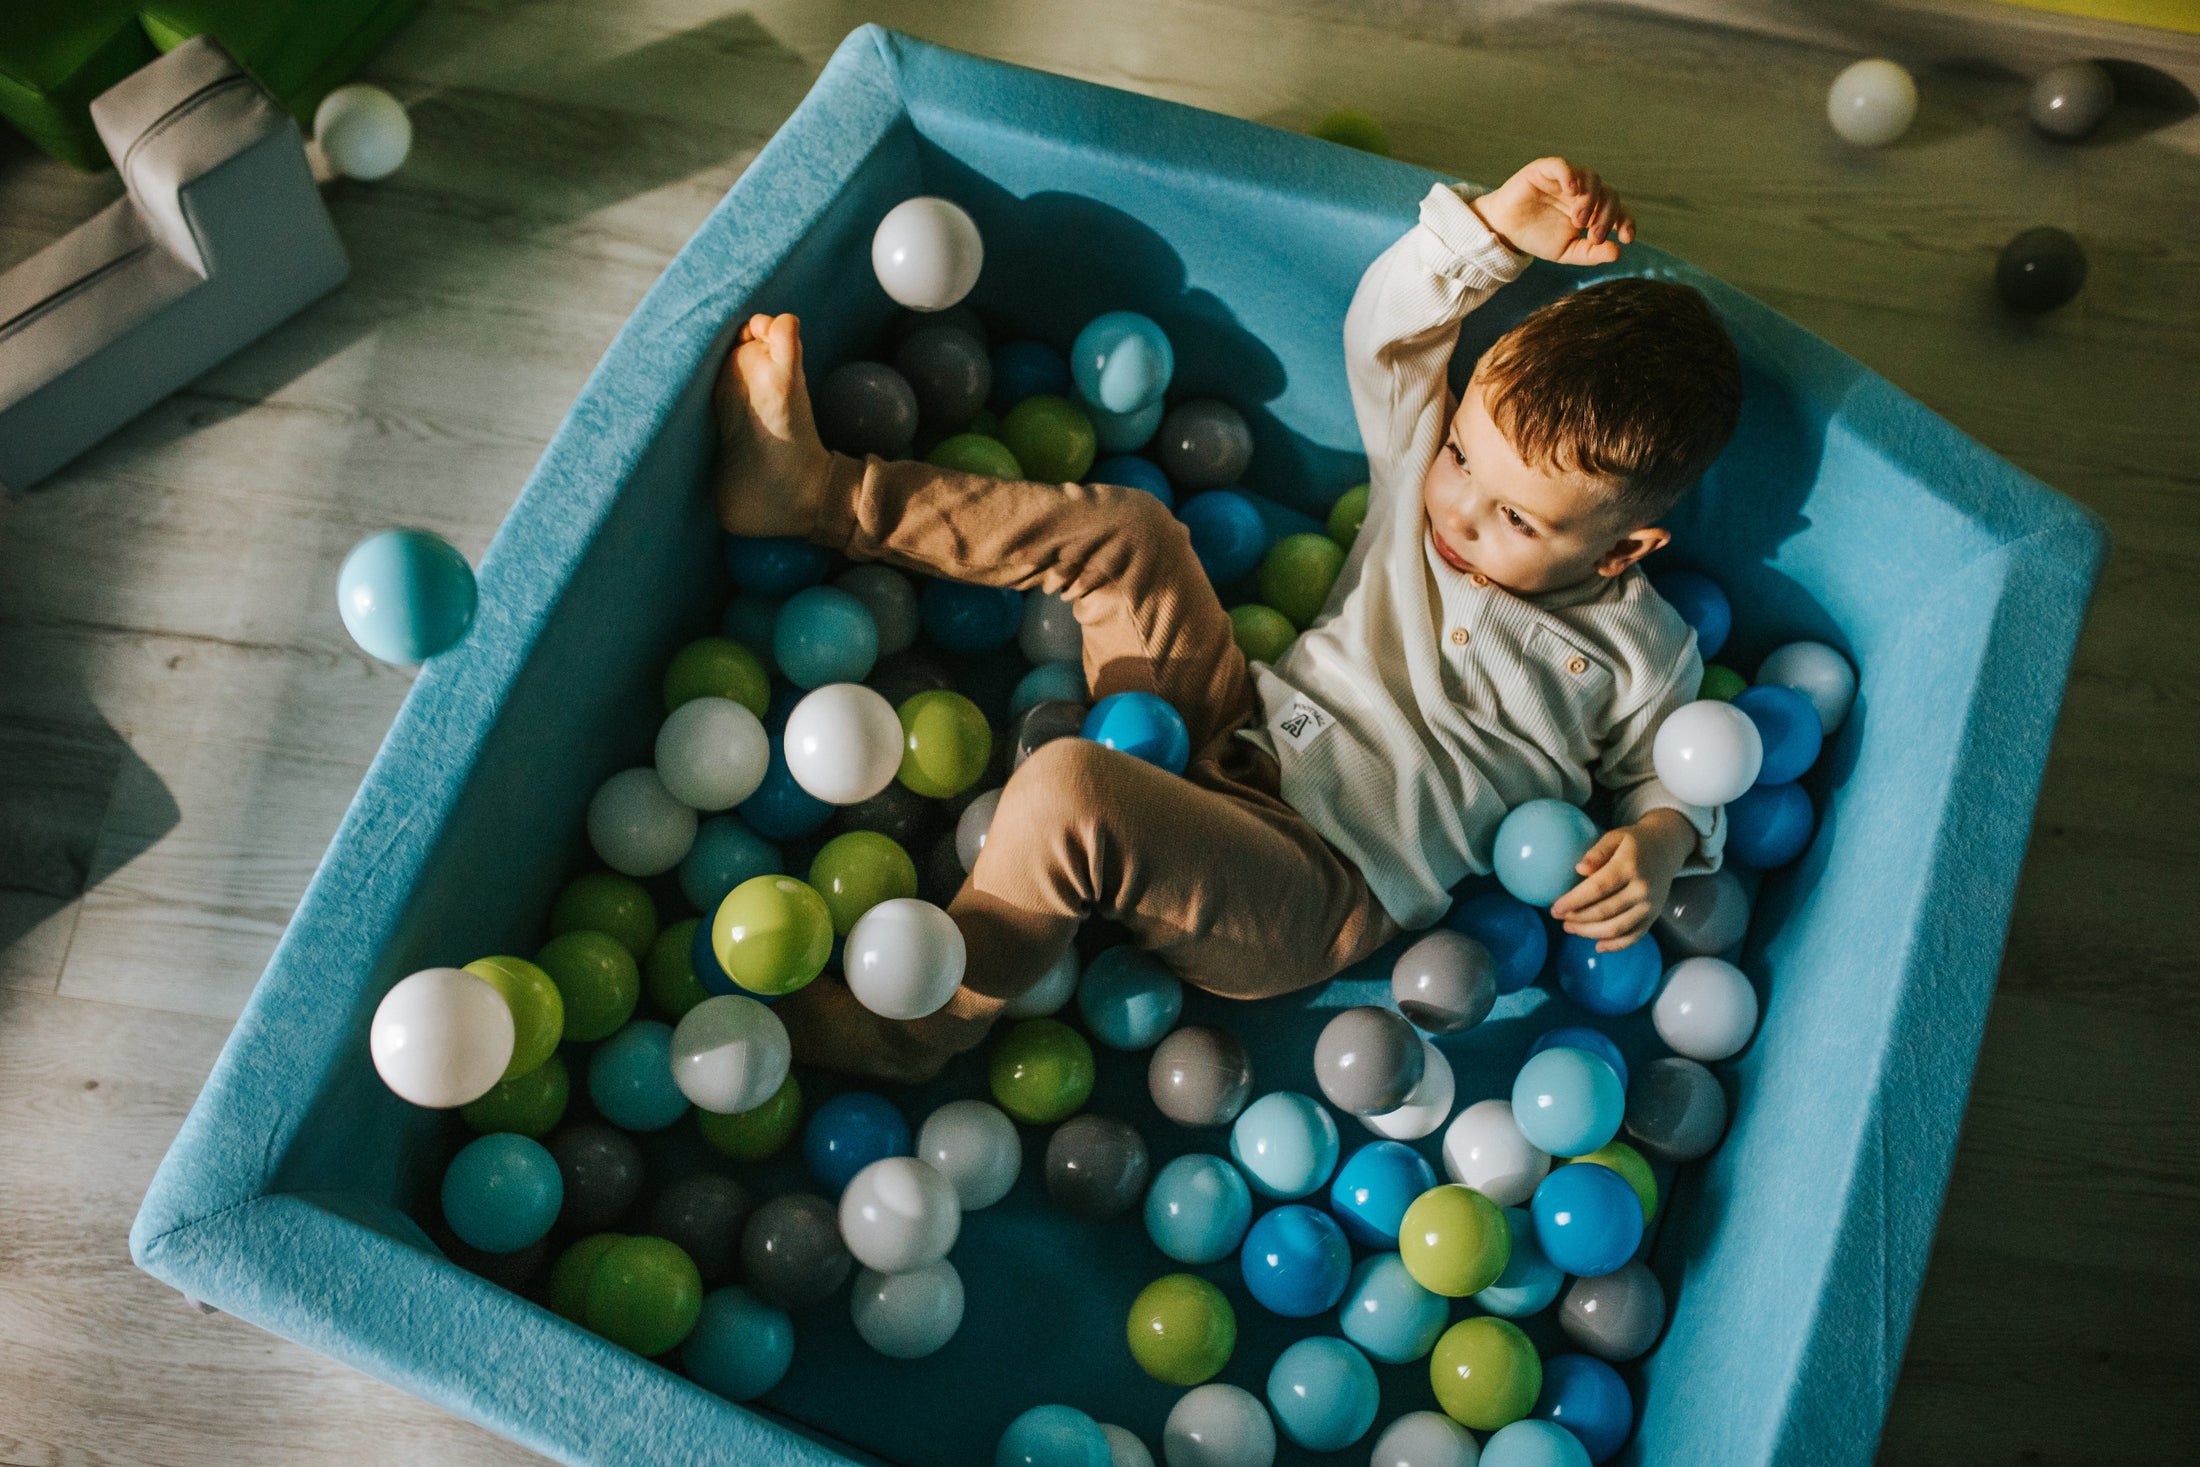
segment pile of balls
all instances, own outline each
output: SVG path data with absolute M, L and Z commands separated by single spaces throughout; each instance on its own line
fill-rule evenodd
M 534 958 L 498 955 L 406 976 L 381 1001 L 369 1037 L 377 1072 L 407 1102 L 457 1111 L 472 1134 L 443 1171 L 438 1236 L 457 1260 L 736 1402 L 768 1393 L 790 1369 L 798 1318 L 841 1294 L 860 1339 L 887 1358 L 923 1358 L 957 1335 L 967 1303 L 952 1253 L 966 1213 L 999 1203 L 1022 1175 L 1025 1126 L 1043 1127 L 1046 1196 L 1083 1219 L 1137 1219 L 1175 1271 L 1160 1274 L 1130 1303 L 1123 1341 L 1139 1368 L 1183 1391 L 1161 1433 L 1169 1467 L 1263 1467 L 1282 1436 L 1312 1451 L 1341 1450 L 1375 1429 L 1374 1363 L 1427 1361 L 1435 1406 L 1388 1422 L 1372 1450 L 1386 1467 L 1601 1463 L 1634 1425 L 1621 1363 L 1649 1349 L 1666 1317 L 1660 1283 L 1640 1259 L 1665 1167 L 1706 1156 L 1724 1135 L 1728 1102 L 1707 1066 L 1738 1053 L 1757 1027 L 1758 997 L 1732 959 L 1749 923 L 1750 891 L 1732 869 L 1677 881 L 1656 933 L 1617 953 L 1549 932 L 1543 915 L 1598 832 L 1585 813 L 1555 800 L 1523 804 L 1498 833 L 1497 890 L 1477 889 L 1395 960 L 1391 1005 L 1346 1008 L 1326 1023 L 1312 1053 L 1320 1096 L 1257 1088 L 1247 1048 L 1224 1027 L 1185 1023 L 1182 984 L 1159 960 L 1126 945 L 1064 959 L 1007 1010 L 985 1057 L 988 1093 L 938 1105 L 914 1129 L 889 1097 L 856 1089 L 808 1107 L 774 1003 L 833 970 L 867 1008 L 903 1020 L 936 1012 L 961 983 L 966 951 L 944 907 L 983 848 L 1002 782 L 1044 741 L 1087 737 L 1180 773 L 1190 752 L 1182 718 L 1150 694 L 1087 700 L 1078 623 L 1060 600 L 834 562 L 806 541 L 728 538 L 732 595 L 721 630 L 672 654 L 652 761 L 612 774 L 588 803 L 586 834 L 602 864 L 558 893 Z M 1164 408 L 1174 351 L 1156 323 L 1126 311 L 1095 317 L 1066 356 L 1032 339 L 999 344 L 961 300 L 983 255 L 968 217 L 944 199 L 915 199 L 880 225 L 873 261 L 889 292 L 932 313 L 904 318 L 877 359 L 834 368 L 815 395 L 829 444 L 997 473 L 1134 484 L 1175 503 L 1215 584 L 1258 587 L 1232 614 L 1249 655 L 1272 660 L 1319 614 L 1365 507 L 1365 485 L 1340 497 L 1327 534 L 1279 537 L 1241 489 L 1252 438 L 1235 408 L 1199 397 Z M 1833 648 L 1797 642 L 1765 659 L 1752 686 L 1718 663 L 1656 738 L 1659 777 L 1683 799 L 1727 807 L 1729 860 L 1760 869 L 1789 862 L 1808 844 L 1815 812 L 1797 781 L 1847 714 L 1856 679 Z M 1538 1039 L 1504 1098 L 1456 1108 L 1456 1076 L 1435 1038 L 1467 1032 L 1553 964 L 1560 989 L 1594 1017 L 1645 1009 L 1672 1054 L 1635 1069 L 1597 1028 L 1558 1026 Z M 996 1461 L 1042 1467 L 1153 1463 L 1139 1437 L 1065 1404 L 1038 1403 L 1007 1424 Z M 1090 1111 L 1097 1047 L 1145 1059 L 1152 1106 L 1178 1127 L 1227 1129 L 1227 1150 L 1181 1155 L 1154 1172 L 1139 1125 Z M 1251 1301 L 1280 1318 L 1335 1321 L 1279 1353 L 1262 1399 L 1215 1379 L 1238 1345 L 1230 1296 L 1197 1271 L 1233 1259 Z M 1659 580 L 1711 659 L 1727 638 L 1732 609 L 1709 578 L 1678 571 Z M 1012 644 L 1029 662 L 996 721 L 954 677 L 1012 665 Z M 759 1200 L 752 1167 L 782 1155 L 797 1137 L 811 1186 Z M 655 1150 L 691 1112 L 713 1163 L 660 1166 Z M 1514 1321 L 1552 1308 L 1574 1351 L 1545 1359 Z M 1346 1155 L 1338 1113 L 1373 1137 Z

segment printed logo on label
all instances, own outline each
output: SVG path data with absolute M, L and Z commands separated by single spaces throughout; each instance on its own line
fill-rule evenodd
M 1302 750 L 1331 728 L 1335 721 L 1331 715 L 1303 695 L 1297 695 L 1272 723 L 1272 731 L 1286 741 L 1296 750 Z

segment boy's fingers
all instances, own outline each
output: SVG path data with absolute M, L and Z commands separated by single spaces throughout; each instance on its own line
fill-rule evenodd
M 1637 929 L 1646 925 L 1643 920 L 1647 913 L 1646 909 L 1631 909 L 1619 916 L 1588 924 L 1568 924 L 1568 930 L 1574 935 L 1599 941 L 1633 934 Z
M 1570 913 L 1567 920 L 1569 925 L 1573 926 L 1604 921 L 1642 907 L 1644 893 L 1637 890 L 1632 882 L 1621 889 Z
M 1585 907 L 1605 900 L 1626 885 L 1629 879 L 1625 873 L 1606 867 L 1593 874 L 1566 893 L 1553 904 L 1552 915 L 1562 920 L 1574 920 Z

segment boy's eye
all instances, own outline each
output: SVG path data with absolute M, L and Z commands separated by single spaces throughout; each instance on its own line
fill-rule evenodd
M 1518 513 L 1509 506 L 1503 506 L 1502 512 L 1508 522 L 1516 531 L 1531 537 L 1536 533 L 1533 527 L 1526 522 Z
M 1447 442 L 1445 446 L 1447 451 L 1454 459 L 1456 466 L 1463 470 L 1466 468 L 1463 452 L 1454 444 Z

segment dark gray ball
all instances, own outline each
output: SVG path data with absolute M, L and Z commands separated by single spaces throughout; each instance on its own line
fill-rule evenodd
M 820 381 L 813 396 L 813 410 L 819 434 L 826 447 L 858 458 L 872 452 L 889 459 L 905 456 L 918 428 L 918 399 L 909 382 L 893 368 L 881 362 L 852 361 L 834 369 Z
M 1686 1058 L 1668 1055 L 1636 1070 L 1627 1092 L 1624 1127 L 1644 1151 L 1656 1157 L 1678 1163 L 1699 1159 L 1718 1147 L 1728 1122 L 1728 1103 L 1721 1085 L 1703 1065 Z
M 954 830 L 950 830 L 936 838 L 918 861 L 919 896 L 924 900 L 944 909 L 949 905 L 964 883 L 967 873 L 962 863 Z
M 2096 130 L 2115 102 L 2115 86 L 2107 70 L 2092 60 L 2077 60 L 2058 65 L 2039 75 L 2030 92 L 2028 111 L 2033 125 L 2044 134 L 2066 141 L 2082 139 Z
M 1657 921 L 1656 933 L 1662 955 L 1674 959 L 1685 956 L 1719 956 L 1744 938 L 1751 913 L 1751 903 L 1738 877 L 1729 869 L 1723 868 L 1710 874 L 1680 877 L 1672 883 L 1665 907 Z
M 961 331 L 990 348 L 990 333 L 983 319 L 970 304 L 963 302 L 942 311 L 933 312 L 904 309 L 897 313 L 888 331 L 885 355 L 891 355 L 916 332 L 936 327 L 947 327 Z
M 913 389 L 923 425 L 936 433 L 960 432 L 984 404 L 991 389 L 991 363 L 984 343 L 954 326 L 932 326 L 912 333 L 896 352 L 894 364 Z
M 1009 743 L 1012 749 L 1011 772 L 1018 767 L 1040 746 L 1055 739 L 1079 736 L 1088 710 L 1083 704 L 1064 700 L 1050 700 L 1033 705 L 1017 718 L 1011 726 Z
M 714 1173 L 701 1172 L 686 1177 L 666 1187 L 649 1209 L 647 1231 L 678 1244 L 696 1264 L 706 1289 L 731 1275 L 744 1225 L 752 1208 L 749 1192 L 738 1180 Z
M 746 1285 L 759 1297 L 784 1309 L 805 1309 L 824 1303 L 847 1279 L 854 1263 L 839 1231 L 837 1209 L 821 1195 L 796 1192 L 770 1200 L 754 1211 L 742 1235 L 741 1255 Z
M 855 831 L 869 831 L 887 836 L 908 851 L 916 851 L 925 835 L 934 829 L 937 812 L 934 803 L 896 780 L 870 799 L 838 809 L 829 826 L 832 835 Z
M 1483 943 L 1462 933 L 1440 928 L 1419 940 L 1402 953 L 1393 968 L 1393 998 L 1404 1017 L 1423 1030 L 1436 1034 L 1457 1034 L 1478 1025 L 1490 1012 L 1498 995 L 1494 959 Z
M 2021 232 L 2009 241 L 1998 258 L 1995 275 L 1996 288 L 2006 304 L 2017 310 L 2030 313 L 2046 312 L 2067 303 L 2081 290 L 2088 273 L 2087 257 L 2076 237 L 2055 226 L 2040 226 Z
M 894 656 L 880 659 L 867 680 L 868 684 L 898 710 L 901 704 L 922 691 L 951 689 L 951 680 L 945 668 L 929 654 L 918 651 L 907 651 Z
M 1199 491 L 1239 484 L 1247 470 L 1253 450 L 1253 438 L 1244 417 L 1232 405 L 1211 397 L 1183 401 L 1167 413 L 1151 446 L 1182 500 Z
M 1075 1116 L 1058 1127 L 1049 1141 L 1045 1163 L 1045 1185 L 1054 1204 L 1075 1215 L 1097 1219 L 1113 1218 L 1137 1203 L 1150 1174 L 1147 1147 L 1136 1129 L 1119 1119 L 1087 1113 Z
M 1421 1039 L 1407 1019 L 1387 1008 L 1361 1006 L 1343 1010 L 1327 1023 L 1317 1041 L 1314 1058 L 1315 1077 L 1326 1098 L 1341 1109 L 1358 1116 L 1380 1115 L 1398 1109 L 1421 1081 L 1426 1061 Z
M 1665 1321 L 1664 1288 L 1650 1269 L 1638 1261 L 1630 1261 L 1612 1274 L 1577 1279 L 1562 1298 L 1558 1323 L 1566 1337 L 1583 1351 L 1607 1361 L 1622 1362 L 1641 1356 L 1656 1341 Z
M 643 1185 L 645 1166 L 642 1150 L 630 1136 L 606 1124 L 582 1122 L 561 1129 L 546 1143 L 560 1169 L 564 1191 L 559 1223 L 584 1234 L 610 1229 L 635 1201 Z
M 1170 1119 L 1184 1126 L 1218 1126 L 1232 1123 L 1250 1099 L 1253 1082 L 1251 1059 L 1241 1042 L 1227 1031 L 1205 1026 L 1185 1026 L 1170 1032 L 1155 1049 L 1149 1065 L 1149 1092 L 1157 1108 Z

